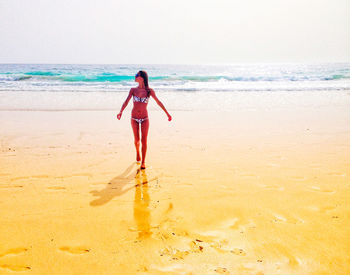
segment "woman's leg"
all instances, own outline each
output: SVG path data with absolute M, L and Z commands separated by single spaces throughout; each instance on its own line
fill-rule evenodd
M 145 160 L 147 148 L 147 139 L 149 127 L 149 118 L 141 123 L 141 134 L 142 152 L 142 159 L 141 168 L 145 168 Z
M 132 119 L 131 120 L 131 125 L 133 130 L 134 138 L 134 142 L 136 150 L 137 156 L 136 155 L 136 160 L 139 161 L 141 160 L 139 148 L 140 142 L 139 125 L 139 123 Z

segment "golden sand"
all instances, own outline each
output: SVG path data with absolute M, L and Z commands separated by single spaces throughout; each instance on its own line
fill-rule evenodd
M 148 152 L 145 171 L 139 171 L 136 163 L 131 129 L 128 114 L 120 121 L 115 120 L 116 112 L 104 111 L 58 112 L 0 112 L 1 123 L 0 186 L 0 274 L 13 274 L 17 272 L 32 274 L 346 274 L 350 272 L 350 115 L 346 109 L 294 110 L 275 110 L 224 112 L 171 112 L 174 120 L 168 123 L 163 113 L 155 112 L 151 114 Z

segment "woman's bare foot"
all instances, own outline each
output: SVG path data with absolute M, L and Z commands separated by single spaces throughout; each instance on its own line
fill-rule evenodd
M 147 168 L 145 167 L 145 163 L 142 163 L 140 168 L 143 169 Z

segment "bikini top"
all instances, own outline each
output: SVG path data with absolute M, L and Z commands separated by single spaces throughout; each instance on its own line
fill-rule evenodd
M 148 103 L 148 101 L 149 97 L 143 97 L 143 98 L 133 95 L 133 102 L 135 102 Z

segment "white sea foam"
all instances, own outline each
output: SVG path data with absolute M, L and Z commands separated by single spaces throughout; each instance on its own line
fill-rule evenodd
M 43 110 L 102 110 L 119 109 L 119 105 L 124 101 L 127 94 L 131 87 L 135 87 L 134 76 L 138 70 L 143 69 L 148 72 L 150 85 L 166 102 L 170 108 L 187 110 L 196 109 L 204 109 L 211 105 L 215 108 L 227 108 L 238 103 L 236 99 L 243 98 L 243 95 L 249 93 L 248 98 L 265 99 L 260 95 L 270 95 L 275 92 L 279 98 L 285 98 L 292 94 L 294 98 L 298 98 L 301 91 L 312 94 L 316 91 L 325 94 L 338 92 L 345 93 L 350 89 L 350 64 L 316 64 L 312 65 L 288 64 L 222 65 L 148 65 L 144 66 L 130 65 L 46 65 L 24 64 L 0 64 L 0 110 L 20 110 L 24 109 Z M 299 104 L 303 102 L 303 98 L 299 98 Z M 273 96 L 268 100 L 275 100 Z M 270 105 L 274 102 L 265 102 Z M 280 99 L 278 104 L 283 104 Z M 153 108 L 151 103 L 149 108 Z
M 148 72 L 150 86 L 156 90 L 165 91 L 184 91 L 188 92 L 199 91 L 270 91 L 337 90 L 345 90 L 350 88 L 350 64 L 322 64 L 316 65 L 282 64 L 234 65 L 207 66 L 203 65 L 150 65 L 139 67 L 132 65 L 66 65 L 0 64 L 0 91 L 46 91 L 50 92 L 65 91 L 72 91 L 89 92 L 93 91 L 106 92 L 119 92 L 127 90 L 135 86 L 134 75 L 140 69 L 144 69 Z

